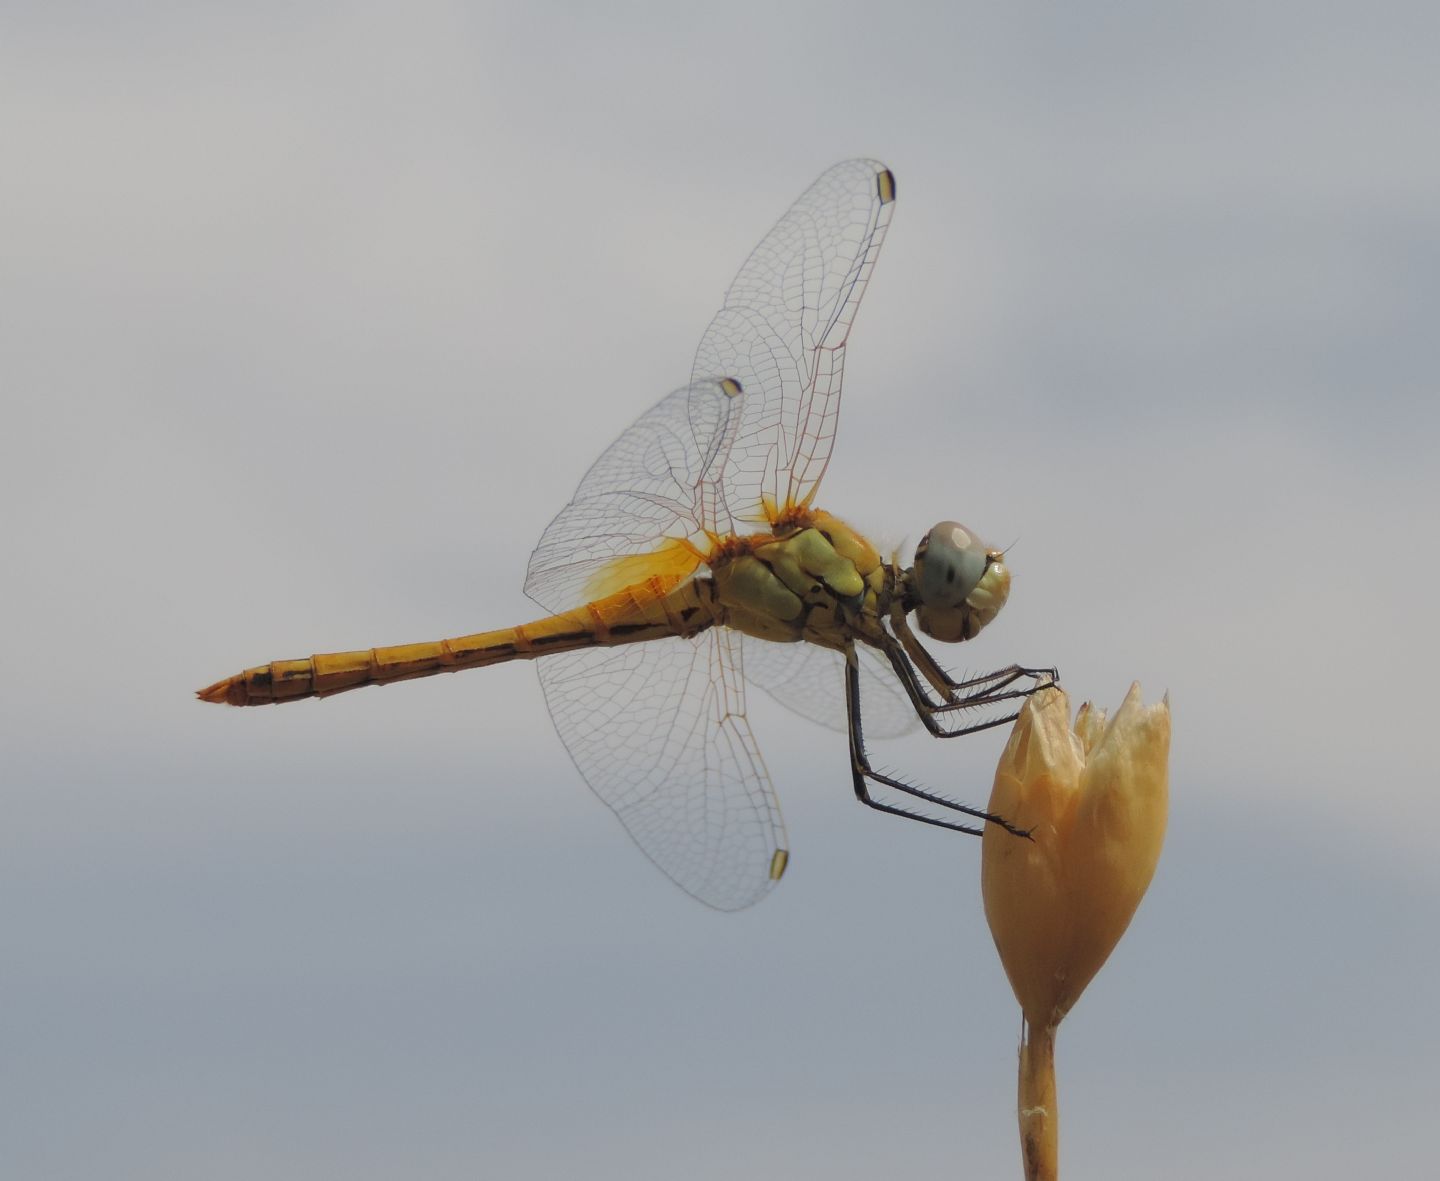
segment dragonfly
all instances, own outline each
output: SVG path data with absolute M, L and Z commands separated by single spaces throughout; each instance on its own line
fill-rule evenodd
M 947 739 L 1012 722 L 1021 699 L 1057 678 L 1054 670 L 1014 666 L 958 680 L 944 669 L 914 632 L 947 644 L 972 639 L 1002 610 L 1012 578 L 1004 555 L 957 521 L 942 521 L 923 535 L 907 567 L 815 502 L 835 441 L 848 337 L 895 208 L 896 180 L 883 163 L 859 158 L 830 167 L 800 196 L 745 261 L 698 346 L 691 379 L 636 420 L 597 460 L 544 533 L 530 560 L 524 590 L 550 614 L 522 625 L 432 642 L 323 654 L 255 666 L 197 691 L 203 701 L 241 706 L 281 703 L 514 660 L 535 660 L 550 716 L 580 774 L 650 859 L 688 894 L 719 910 L 739 910 L 763 898 L 786 871 L 790 849 L 776 793 L 747 719 L 746 680 L 803 716 L 847 732 L 854 795 L 879 811 L 978 836 L 986 823 L 1026 835 L 1003 819 L 874 767 L 865 741 L 918 729 Z

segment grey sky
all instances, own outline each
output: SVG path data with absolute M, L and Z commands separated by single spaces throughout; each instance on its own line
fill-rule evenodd
M 1434 150 L 1436 20 L 1429 6 L 916 6 L 422 5 L 245 9 L 34 5 L 0 19 L 0 384 L 9 414 L 0 443 L 7 618 L 0 757 L 0 1141 L 16 1177 L 1018 1176 L 1012 1088 L 1018 1017 L 980 915 L 977 844 L 871 814 L 852 802 L 842 740 L 753 697 L 751 714 L 786 811 L 795 857 L 783 887 L 738 917 L 711 914 L 665 883 L 577 778 L 549 724 L 532 669 L 518 665 L 262 712 L 200 707 L 191 691 L 251 663 L 353 646 L 437 638 L 531 617 L 520 587 L 530 547 L 603 445 L 688 374 L 695 343 L 745 254 L 807 183 L 837 159 L 872 154 L 897 172 L 900 202 L 848 353 L 845 411 L 824 504 L 890 543 L 953 515 L 1013 548 L 1016 585 L 1005 614 L 953 663 L 1056 662 L 1073 696 L 1116 705 L 1134 677 L 1176 708 L 1170 844 L 1134 927 L 1061 1033 L 1062 1158 L 1070 1178 L 1333 1177 L 1414 1170 L 1433 1108 L 1440 882 L 1429 672 L 1440 655 L 1434 619 L 1440 160 Z M 885 750 L 886 760 L 980 802 L 1002 742 L 998 735 L 936 749 L 919 738 Z

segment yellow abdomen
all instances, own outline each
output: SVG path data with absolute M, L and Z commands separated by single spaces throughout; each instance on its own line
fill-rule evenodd
M 276 703 L 328 695 L 372 684 L 381 684 L 594 646 L 613 646 L 668 636 L 696 634 L 715 622 L 711 605 L 693 580 L 676 585 L 674 579 L 653 578 L 568 612 L 513 627 L 431 642 L 348 651 L 273 662 L 245 670 L 198 691 L 200 700 L 241 706 Z

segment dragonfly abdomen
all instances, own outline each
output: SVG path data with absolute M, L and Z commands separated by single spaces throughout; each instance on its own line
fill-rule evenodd
M 678 635 L 691 637 L 713 624 L 715 616 L 709 598 L 694 581 L 670 590 L 661 580 L 653 579 L 573 610 L 513 627 L 437 641 L 315 655 L 253 667 L 198 691 L 197 696 L 204 701 L 242 706 L 278 703 L 330 695 L 372 684 L 383 684 L 596 646 L 613 646 Z

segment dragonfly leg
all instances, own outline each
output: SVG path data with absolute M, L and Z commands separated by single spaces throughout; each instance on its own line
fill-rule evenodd
M 898 599 L 892 606 L 891 619 L 892 628 L 913 668 L 919 671 L 944 701 L 953 700 L 956 685 L 919 641 L 908 624 L 903 606 Z
M 983 829 L 978 826 L 931 816 L 876 800 L 870 793 L 868 783 L 875 783 L 925 801 L 930 804 L 998 825 L 1017 836 L 1029 836 L 1028 832 L 989 812 L 966 805 L 873 769 L 864 742 L 861 716 L 858 666 L 853 651 L 846 653 L 846 700 L 853 782 L 857 799 L 868 806 L 881 811 L 972 835 L 982 835 Z
M 1035 684 L 1018 695 L 1025 696 L 1048 683 L 1059 684 L 1058 670 L 1054 668 L 1029 668 L 1018 665 L 1011 665 L 999 670 L 963 680 L 955 680 L 939 664 L 924 646 L 911 628 L 901 605 L 897 602 L 892 608 L 890 620 L 895 635 L 903 647 L 904 653 L 925 679 L 947 703 L 955 704 L 961 700 L 987 692 L 995 693 L 1018 680 L 1029 678 Z
M 952 682 L 954 686 L 943 701 L 935 701 L 928 692 L 902 641 L 887 636 L 888 641 L 882 648 L 921 721 L 934 737 L 951 738 L 973 733 L 1013 722 L 1018 715 L 1014 712 L 953 728 L 942 725 L 942 720 L 963 711 L 980 709 L 1006 701 L 1024 699 L 1054 680 L 1050 670 L 1029 670 L 1015 665 L 961 682 Z M 1010 687 L 1028 678 L 1032 682 L 1019 688 Z

